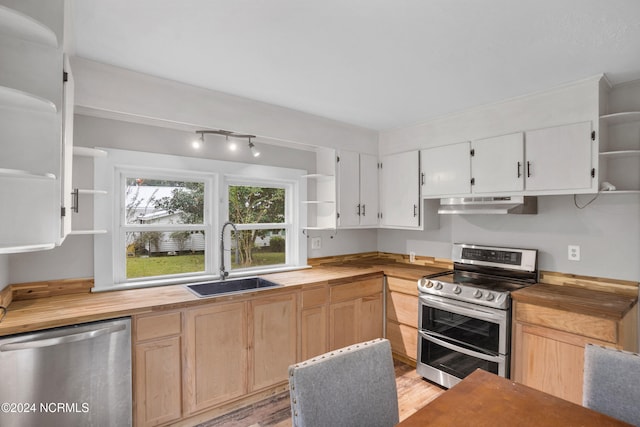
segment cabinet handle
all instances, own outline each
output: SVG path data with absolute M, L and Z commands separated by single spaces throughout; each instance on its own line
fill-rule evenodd
M 415 203 L 413 206 L 413 216 L 416 217 L 417 217 L 417 206 Z
M 517 178 L 520 178 L 522 176 L 521 171 L 521 162 L 518 161 L 517 164 Z
M 362 216 L 365 216 L 366 214 L 366 205 L 364 204 L 362 204 Z
M 421 174 L 421 185 L 425 185 L 425 174 L 423 171 Z
M 531 165 L 530 161 L 527 161 L 527 177 L 531 177 Z
M 359 203 L 357 206 L 357 215 L 360 216 L 361 216 L 361 206 Z
M 71 210 L 76 213 L 80 212 L 79 211 L 79 189 L 77 188 L 71 192 L 72 198 L 72 203 Z

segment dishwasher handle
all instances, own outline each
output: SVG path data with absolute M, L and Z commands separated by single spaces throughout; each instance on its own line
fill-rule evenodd
M 5 352 L 28 349 L 40 348 L 97 338 L 97 337 L 113 333 L 126 329 L 126 325 L 122 324 L 118 324 L 112 326 L 100 328 L 83 332 L 64 335 L 57 337 L 31 340 L 4 344 L 0 345 L 0 352 Z

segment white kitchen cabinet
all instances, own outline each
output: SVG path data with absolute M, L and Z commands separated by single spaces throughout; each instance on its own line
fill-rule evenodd
M 0 158 L 0 198 L 5 202 L 0 209 L 0 220 L 3 226 L 0 232 L 0 253 L 7 253 L 46 249 L 62 243 L 69 224 L 62 221 L 64 206 L 64 188 L 68 186 L 65 176 L 70 174 L 70 165 L 63 144 L 70 144 L 70 137 L 64 142 L 63 124 L 71 127 L 70 119 L 63 121 L 65 110 L 65 100 L 69 100 L 72 86 L 64 86 L 63 79 L 62 29 L 64 16 L 64 0 L 54 0 L 43 2 L 35 0 L 0 0 L 0 109 L 0 137 L 8 143 L 3 146 L 3 154 Z
M 524 168 L 526 179 L 525 191 L 530 192 L 544 192 L 548 195 L 550 190 L 562 192 L 592 189 L 595 177 L 594 165 L 592 165 L 592 155 L 595 142 L 592 133 L 592 126 L 591 121 L 583 122 L 560 126 L 529 131 L 525 133 L 526 157 Z
M 473 141 L 471 147 L 472 192 L 477 194 L 507 192 L 521 192 L 524 188 L 524 140 L 522 132 Z
M 338 215 L 339 227 L 344 228 L 366 227 L 377 226 L 378 222 L 378 165 L 377 156 L 349 151 L 340 151 L 338 158 L 338 190 L 339 194 Z
M 426 149 L 420 151 L 422 175 L 421 173 L 422 196 L 426 198 L 469 194 L 471 190 L 470 142 L 463 142 L 454 144 Z
M 408 152 L 383 156 L 381 164 L 381 178 L 380 182 L 381 190 L 381 227 L 386 228 L 419 228 L 421 224 L 420 171 L 420 154 L 417 150 Z

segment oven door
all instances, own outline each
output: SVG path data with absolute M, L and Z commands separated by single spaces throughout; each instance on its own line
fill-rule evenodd
M 504 377 L 508 377 L 509 357 L 509 311 L 488 308 L 473 304 L 431 295 L 421 295 L 420 301 L 417 372 L 424 377 L 446 387 L 451 387 L 478 368 L 491 372 Z

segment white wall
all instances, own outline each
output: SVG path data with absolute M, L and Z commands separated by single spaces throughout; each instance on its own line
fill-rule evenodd
M 7 286 L 10 282 L 9 281 L 9 267 L 8 263 L 9 259 L 8 255 L 0 255 L 0 290 L 1 290 Z

